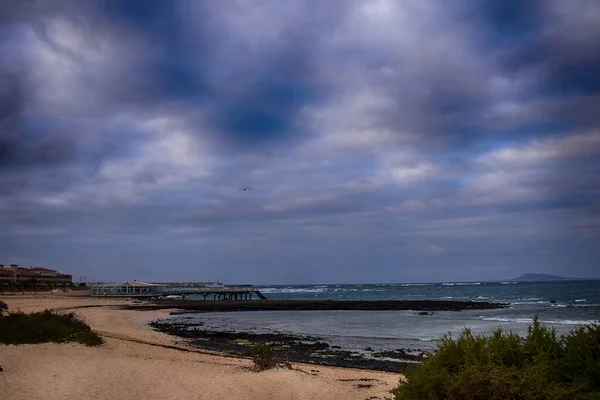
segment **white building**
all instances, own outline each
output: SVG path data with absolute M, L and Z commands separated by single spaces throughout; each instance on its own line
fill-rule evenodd
M 163 286 L 155 284 L 135 281 L 126 281 L 122 282 L 110 283 L 91 286 L 91 296 L 103 296 L 136 297 L 136 296 L 145 297 L 156 295 L 162 291 Z

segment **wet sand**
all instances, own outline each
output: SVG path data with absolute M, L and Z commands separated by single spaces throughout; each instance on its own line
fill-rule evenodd
M 283 368 L 260 372 L 251 371 L 252 362 L 248 359 L 221 355 L 188 347 L 180 343 L 179 339 L 151 329 L 143 323 L 168 316 L 174 309 L 144 311 L 126 308 L 138 304 L 128 299 L 108 299 L 54 295 L 20 296 L 0 296 L 12 309 L 27 312 L 42 310 L 46 308 L 72 310 L 84 318 L 91 327 L 102 335 L 106 342 L 101 348 L 90 348 L 77 344 L 51 344 L 16 346 L 0 346 L 0 365 L 5 369 L 0 374 L 0 392 L 3 398 L 12 400 L 63 399 L 109 399 L 114 400 L 140 398 L 165 399 L 236 399 L 246 398 L 269 399 L 383 399 L 396 384 L 401 375 L 390 373 L 300 364 L 293 363 L 293 370 Z

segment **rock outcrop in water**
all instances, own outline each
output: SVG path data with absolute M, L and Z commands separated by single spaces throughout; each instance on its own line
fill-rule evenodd
M 438 301 L 434 300 L 394 301 L 345 301 L 323 300 L 282 300 L 226 301 L 218 302 L 208 301 L 156 300 L 142 306 L 125 306 L 126 308 L 153 309 L 163 309 L 172 308 L 188 311 L 211 312 L 246 311 L 301 310 L 407 310 L 431 312 L 436 311 L 452 311 L 494 309 L 507 307 L 509 304 L 502 303 L 478 301 Z

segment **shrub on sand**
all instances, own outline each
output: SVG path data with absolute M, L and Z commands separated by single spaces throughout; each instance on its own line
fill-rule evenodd
M 257 371 L 261 371 L 274 368 L 278 366 L 284 366 L 291 369 L 291 363 L 280 360 L 274 353 L 272 347 L 261 343 L 259 343 L 245 349 L 242 355 L 251 356 L 254 362 L 254 369 Z
M 455 341 L 449 334 L 442 339 L 437 352 L 428 357 L 422 364 L 409 369 L 405 373 L 406 381 L 402 380 L 392 392 L 395 400 L 477 399 L 498 400 L 562 399 L 583 400 L 600 399 L 600 325 L 594 324 L 581 327 L 562 337 L 557 337 L 556 330 L 544 327 L 536 316 L 525 337 L 499 329 L 486 336 L 475 336 L 466 328 Z
M 78 342 L 90 346 L 98 346 L 103 344 L 103 339 L 73 312 L 68 313 L 46 310 L 44 311 L 27 314 L 20 312 L 12 312 L 0 316 L 0 343 L 17 345 L 20 344 L 31 344 L 51 342 L 57 343 L 74 342 Z

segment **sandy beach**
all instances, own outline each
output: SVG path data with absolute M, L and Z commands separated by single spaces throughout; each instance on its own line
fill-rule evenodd
M 12 310 L 31 312 L 49 308 L 73 310 L 105 338 L 105 345 L 96 349 L 77 344 L 51 344 L 16 346 L 0 346 L 0 365 L 5 369 L 0 374 L 0 391 L 3 399 L 11 400 L 64 399 L 109 399 L 113 400 L 141 398 L 154 399 L 240 399 L 244 398 L 269 399 L 383 399 L 398 382 L 399 374 L 300 364 L 294 364 L 292 370 L 282 368 L 261 372 L 251 371 L 252 362 L 248 359 L 225 356 L 186 347 L 175 338 L 150 329 L 143 322 L 167 316 L 170 310 L 150 311 L 118 310 L 114 306 L 133 303 L 127 299 L 103 299 L 58 295 L 28 295 L 0 296 Z

